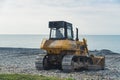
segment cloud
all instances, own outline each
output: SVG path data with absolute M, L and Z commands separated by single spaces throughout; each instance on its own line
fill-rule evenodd
M 92 5 L 105 4 L 119 4 L 120 2 L 119 0 L 51 0 L 53 1 L 45 0 L 34 0 L 43 5 L 53 6 L 60 7 L 77 7 L 85 5 Z
M 116 0 L 51 0 L 53 1 L 47 0 L 2 0 L 0 3 L 0 32 L 1 34 L 10 33 L 15 33 L 22 34 L 20 33 L 27 34 L 32 34 L 30 33 L 37 34 L 42 34 L 47 33 L 49 32 L 48 27 L 48 21 L 59 20 L 64 20 L 73 23 L 75 27 L 77 27 L 80 29 L 80 33 L 85 34 L 120 34 L 119 28 L 120 24 L 119 22 L 120 20 L 120 7 L 119 3 L 120 1 Z M 112 29 L 115 28 L 117 29 Z

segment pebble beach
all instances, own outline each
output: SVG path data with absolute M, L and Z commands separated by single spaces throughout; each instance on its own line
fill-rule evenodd
M 106 58 L 106 63 L 105 70 L 89 71 L 84 70 L 80 71 L 73 72 L 69 73 L 64 73 L 63 71 L 57 70 L 51 70 L 45 71 L 47 70 L 41 70 L 39 71 L 35 69 L 35 60 L 36 56 L 42 52 L 42 50 L 34 48 L 33 49 L 31 48 L 0 48 L 0 74 L 7 74 L 5 73 L 9 74 L 14 73 L 12 74 L 16 73 L 18 74 L 20 73 L 25 74 L 40 75 L 49 76 L 53 76 L 63 78 L 69 78 L 69 77 L 74 79 L 77 80 L 120 80 L 120 54 L 112 52 L 113 51 L 107 50 L 100 50 L 90 51 L 91 54 L 100 55 L 104 55 Z

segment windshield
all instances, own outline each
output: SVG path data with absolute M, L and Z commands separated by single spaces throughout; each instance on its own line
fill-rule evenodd
M 50 38 L 56 38 L 60 39 L 65 37 L 64 32 L 64 28 L 51 28 L 51 34 Z

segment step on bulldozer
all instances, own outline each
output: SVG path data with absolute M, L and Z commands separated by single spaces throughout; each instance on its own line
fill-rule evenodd
M 105 58 L 104 56 L 100 56 L 90 55 L 88 50 L 87 43 L 86 39 L 84 37 L 82 41 L 79 41 L 78 34 L 78 28 L 76 28 L 76 37 L 74 40 L 74 36 L 72 24 L 68 22 L 64 21 L 51 21 L 50 20 L 49 25 L 50 30 L 49 39 L 44 39 L 41 44 L 41 48 L 43 51 L 42 53 L 38 55 L 35 62 L 35 66 L 37 70 L 45 70 L 54 69 L 58 69 L 69 72 L 82 69 L 93 70 L 101 70 L 105 68 Z

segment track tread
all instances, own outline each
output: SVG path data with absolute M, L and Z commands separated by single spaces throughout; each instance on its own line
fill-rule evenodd
M 44 68 L 43 63 L 44 57 L 45 59 L 46 54 L 41 54 L 37 56 L 39 57 L 37 59 L 36 57 L 35 66 L 37 70 L 43 70 Z
M 66 55 L 63 57 L 62 64 L 62 68 L 64 72 L 71 72 L 75 69 L 73 69 L 72 60 L 74 56 L 75 55 Z

